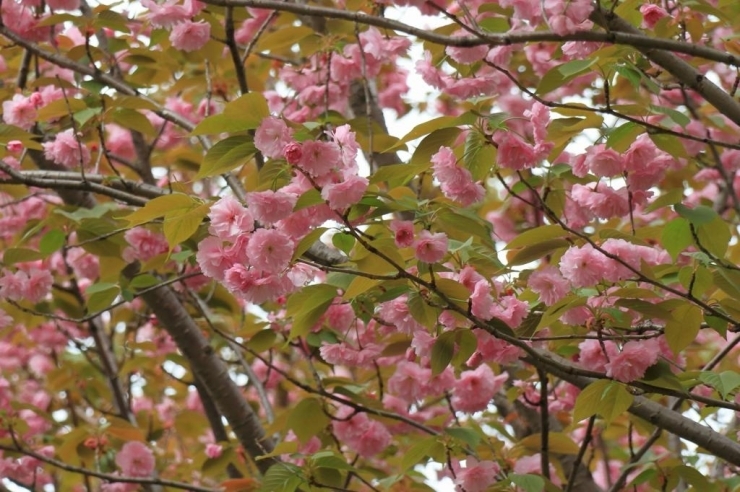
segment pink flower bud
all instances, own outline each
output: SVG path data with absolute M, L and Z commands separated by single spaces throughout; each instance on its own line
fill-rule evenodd
M 6 147 L 9 152 L 14 153 L 18 153 L 22 151 L 24 147 L 23 143 L 21 141 L 17 140 L 12 140 L 8 142 Z
M 296 142 L 291 142 L 285 146 L 284 151 L 284 155 L 287 162 L 292 165 L 296 165 L 300 161 L 302 157 L 302 148 L 300 144 Z

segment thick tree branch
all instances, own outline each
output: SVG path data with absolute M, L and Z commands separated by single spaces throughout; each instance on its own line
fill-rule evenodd
M 674 52 L 684 52 L 672 47 L 667 47 L 657 42 L 650 45 L 635 45 L 649 60 L 665 69 L 687 87 L 697 92 L 708 102 L 737 125 L 740 126 L 740 104 L 731 96 L 700 73 L 692 66 L 675 55 Z M 593 22 L 607 30 L 610 35 L 618 35 L 622 33 L 636 36 L 640 34 L 639 30 L 613 13 L 601 9 L 593 12 L 590 18 Z
M 660 428 L 677 435 L 703 448 L 712 454 L 736 466 L 740 466 L 740 444 L 719 433 L 688 418 L 673 410 L 642 396 L 635 396 L 632 404 L 629 408 L 630 413 L 647 421 Z M 594 379 L 578 375 L 575 371 L 567 369 L 572 367 L 570 362 L 556 355 L 540 349 L 533 349 L 538 353 L 538 357 L 526 357 L 526 362 L 582 389 L 592 383 Z
M 647 36 L 633 27 L 634 31 L 615 30 L 615 32 L 580 31 L 572 34 L 560 35 L 548 31 L 524 32 L 501 34 L 479 33 L 475 36 L 461 37 L 442 35 L 398 21 L 368 14 L 364 12 L 338 9 L 272 0 L 204 0 L 208 4 L 223 6 L 240 6 L 287 12 L 299 15 L 345 20 L 405 33 L 426 41 L 446 46 L 468 47 L 484 45 L 499 46 L 544 42 L 589 41 L 632 46 L 639 49 L 657 49 L 682 53 L 734 66 L 740 66 L 740 57 L 709 47 Z
M 67 464 L 65 462 L 50 458 L 21 446 L 15 447 L 0 444 L 0 450 L 11 452 L 17 452 L 34 458 L 42 462 L 68 472 L 102 479 L 111 482 L 128 483 L 146 485 L 154 485 L 195 492 L 215 492 L 220 489 L 215 489 L 188 484 L 164 479 L 154 478 L 128 477 L 102 473 L 92 470 Z

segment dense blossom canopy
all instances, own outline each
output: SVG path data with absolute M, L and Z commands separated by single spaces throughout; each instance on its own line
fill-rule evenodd
M 740 405 L 740 242 L 740 103 L 735 99 L 740 79 L 740 4 L 734 0 L 310 0 L 149 0 L 101 3 L 84 0 L 5 0 L 0 6 L 0 477 L 0 489 L 51 491 L 408 491 L 413 490 L 500 491 L 736 490 L 740 451 L 734 424 Z

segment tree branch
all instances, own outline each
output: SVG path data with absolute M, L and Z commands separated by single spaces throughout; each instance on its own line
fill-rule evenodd
M 665 69 L 683 84 L 697 92 L 708 102 L 737 125 L 740 126 L 740 104 L 731 96 L 700 73 L 691 65 L 677 57 L 673 52 L 686 52 L 656 42 L 651 45 L 635 45 L 649 60 Z M 629 23 L 612 12 L 608 12 L 602 9 L 597 9 L 591 14 L 590 19 L 596 24 L 607 30 L 609 35 L 617 35 L 624 33 L 635 36 L 640 35 L 640 31 Z
M 502 46 L 543 42 L 589 41 L 632 46 L 639 49 L 658 49 L 682 53 L 734 66 L 740 66 L 740 57 L 710 47 L 647 36 L 635 28 L 631 31 L 617 30 L 613 32 L 582 31 L 565 35 L 560 35 L 547 31 L 494 34 L 477 32 L 475 36 L 460 37 L 443 35 L 430 31 L 414 27 L 408 24 L 362 12 L 271 0 L 204 0 L 208 4 L 222 6 L 240 6 L 287 12 L 301 15 L 345 20 L 405 33 L 426 41 L 445 46 L 470 47 L 483 45 Z

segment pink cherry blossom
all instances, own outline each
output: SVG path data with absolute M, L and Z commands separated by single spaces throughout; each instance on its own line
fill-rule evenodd
M 291 140 L 292 132 L 281 118 L 273 117 L 264 118 L 255 133 L 254 143 L 256 148 L 265 156 L 271 158 L 282 158 L 287 145 L 293 143 Z
M 488 460 L 479 461 L 469 455 L 466 459 L 466 464 L 465 468 L 458 468 L 456 471 L 456 477 L 454 481 L 457 492 L 486 492 L 492 484 L 498 480 L 498 476 L 501 472 L 500 466 L 495 462 Z
M 589 210 L 595 216 L 599 218 L 606 219 L 614 217 L 622 217 L 628 215 L 630 207 L 627 188 L 622 188 L 615 190 L 605 183 L 601 182 L 594 188 L 587 186 L 574 184 L 571 190 L 571 198 L 580 206 Z
M 460 203 L 466 207 L 483 199 L 485 195 L 485 190 L 480 184 L 473 181 L 470 171 L 458 165 L 457 160 L 451 148 L 443 146 L 432 156 L 431 161 L 433 163 L 434 177 L 440 182 L 442 191 L 445 196 Z
M 555 33 L 563 35 L 570 33 L 576 32 L 581 24 L 586 21 L 594 8 L 590 0 L 571 0 L 566 2 L 562 0 L 544 0 L 543 4 L 545 13 L 549 20 L 550 26 Z
M 223 447 L 218 444 L 210 443 L 206 445 L 205 453 L 208 458 L 213 459 L 220 457 L 223 451 Z
M 491 312 L 492 316 L 503 321 L 512 328 L 518 327 L 522 322 L 529 312 L 529 306 L 526 301 L 522 301 L 512 295 L 501 296 L 496 303 L 495 303 Z
M 39 302 L 50 293 L 53 282 L 53 277 L 50 271 L 46 269 L 37 269 L 33 268 L 28 273 L 28 277 L 23 290 L 24 297 L 32 302 Z
M 143 443 L 136 441 L 131 441 L 126 443 L 116 455 L 115 460 L 123 475 L 133 477 L 148 477 L 153 474 L 155 463 L 155 459 L 151 450 Z
M 422 400 L 431 393 L 428 382 L 431 378 L 431 369 L 424 368 L 413 362 L 402 361 L 398 363 L 394 374 L 388 380 L 388 388 L 391 393 L 401 398 L 408 403 L 412 404 Z
M 319 350 L 323 359 L 329 364 L 340 365 L 345 365 L 349 367 L 373 367 L 373 364 L 377 358 L 382 353 L 383 347 L 377 344 L 368 344 L 359 349 L 353 347 L 346 343 L 325 344 Z
M 232 196 L 228 196 L 221 199 L 212 205 L 208 216 L 210 219 L 209 232 L 219 238 L 227 240 L 235 237 L 242 233 L 251 232 L 254 228 L 254 219 L 251 213 Z
M 503 340 L 497 338 L 482 329 L 478 329 L 474 331 L 477 340 L 477 349 L 481 356 L 482 361 L 493 362 L 505 365 L 510 364 L 516 361 L 521 357 L 522 353 L 521 349 Z
M 292 165 L 296 165 L 299 163 L 302 156 L 302 147 L 300 143 L 294 142 L 290 142 L 284 147 L 283 152 L 285 158 L 288 163 Z
M 404 295 L 390 301 L 380 304 L 379 315 L 384 321 L 395 326 L 401 331 L 410 335 L 416 331 L 425 329 L 410 314 L 407 302 L 407 297 Z
M 278 191 L 267 190 L 259 192 L 252 192 L 247 194 L 247 202 L 249 209 L 256 220 L 265 225 L 271 225 L 286 218 L 292 213 L 298 198 L 295 194 Z
M 533 272 L 528 279 L 528 285 L 531 290 L 539 295 L 542 302 L 549 306 L 553 305 L 565 296 L 569 290 L 568 282 L 564 279 L 558 270 L 555 267 L 549 266 L 543 269 Z
M 76 168 L 88 166 L 91 157 L 90 152 L 85 143 L 79 140 L 74 134 L 72 128 L 57 134 L 54 140 L 43 144 L 45 157 L 55 163 L 68 168 Z
M 621 175 L 625 169 L 625 162 L 621 155 L 612 149 L 607 149 L 604 144 L 600 144 L 588 148 L 584 162 L 584 166 L 588 168 L 594 175 L 601 177 L 611 177 Z M 583 177 L 580 173 L 576 175 Z
M 223 280 L 223 275 L 226 270 L 233 266 L 233 262 L 225 254 L 223 242 L 217 237 L 210 236 L 202 240 L 198 245 L 198 250 L 196 254 L 196 260 L 200 268 L 204 275 L 219 280 Z
M 124 251 L 124 259 L 130 262 L 134 260 L 147 261 L 160 254 L 165 253 L 169 250 L 166 240 L 162 234 L 156 233 L 144 227 L 136 227 L 125 232 L 124 236 L 130 247 Z
M 613 357 L 616 356 L 619 350 L 615 343 L 609 340 L 602 341 L 593 339 L 587 339 L 579 344 L 580 353 L 578 361 L 580 365 L 589 370 L 601 372 L 606 371 L 606 366 Z
M 324 186 L 321 192 L 322 198 L 326 200 L 331 208 L 341 213 L 348 208 L 361 200 L 369 184 L 367 178 L 356 176 L 350 176 L 340 183 L 331 183 Z
M 542 13 L 541 12 L 541 2 L 538 0 L 500 0 L 500 5 L 503 7 L 513 7 L 514 11 L 514 17 L 528 22 L 534 25 L 538 24 L 541 20 Z
M 443 75 L 445 74 L 432 63 L 432 56 L 429 51 L 425 51 L 423 59 L 416 62 L 416 70 L 421 76 L 424 82 L 437 89 L 444 89 L 446 85 Z
M 415 255 L 417 259 L 426 263 L 435 263 L 441 261 L 447 253 L 448 239 L 444 233 L 432 233 L 427 230 L 422 230 L 415 244 Z
M 28 281 L 28 277 L 26 273 L 22 271 L 19 271 L 12 273 L 6 270 L 0 278 L 0 298 L 6 298 L 15 301 L 19 301 L 23 299 L 25 295 L 26 285 Z
M 360 148 L 358 143 L 356 141 L 356 134 L 351 129 L 350 125 L 345 124 L 338 127 L 331 133 L 333 140 L 340 148 L 342 161 L 345 167 L 350 168 L 355 165 L 358 152 Z
M 590 287 L 595 285 L 603 279 L 604 275 L 608 268 L 613 268 L 604 255 L 593 248 L 590 244 L 579 247 L 570 247 L 561 258 L 560 263 L 560 270 L 564 278 L 571 282 L 574 287 Z
M 331 142 L 315 141 L 311 140 L 303 143 L 302 150 L 302 156 L 297 166 L 313 177 L 320 177 L 324 176 L 341 164 L 341 151 L 337 143 Z
M 235 264 L 224 273 L 224 284 L 228 289 L 242 297 L 246 301 L 255 304 L 260 304 L 270 300 L 274 300 L 295 290 L 295 286 L 287 275 L 277 275 L 253 269 L 249 270 L 244 266 L 240 264 Z
M 355 413 L 350 407 L 342 407 L 337 413 L 337 419 L 332 421 L 332 428 L 338 439 L 345 444 L 352 450 L 364 457 L 371 457 L 381 452 L 391 444 L 392 437 L 387 428 L 381 423 L 375 420 L 371 420 L 366 413 Z
M 493 316 L 494 301 L 491 295 L 491 285 L 485 280 L 480 280 L 475 285 L 470 299 L 471 305 L 471 314 L 484 320 L 490 320 Z
M 610 362 L 605 365 L 607 376 L 611 377 L 625 383 L 630 382 L 643 377 L 647 368 L 656 363 L 661 353 L 659 343 L 655 338 L 638 342 L 634 341 L 627 342 L 623 347 L 622 351 L 610 358 Z
M 483 45 L 472 47 L 461 47 L 449 46 L 445 48 L 445 53 L 457 63 L 466 64 L 472 64 L 481 61 L 486 55 L 489 50 L 488 46 Z M 459 30 L 452 36 L 464 36 L 468 34 L 466 31 Z
M 502 167 L 514 170 L 520 170 L 533 167 L 536 163 L 536 153 L 533 147 L 511 132 L 507 132 L 500 140 L 498 150 L 498 164 Z
M 550 120 L 550 112 L 548 107 L 538 101 L 533 104 L 531 109 L 525 111 L 524 116 L 531 119 L 534 140 L 536 144 L 541 144 L 546 141 L 547 133 L 547 126 Z
M 496 376 L 487 364 L 482 364 L 474 370 L 462 372 L 459 379 L 455 384 L 453 391 L 452 404 L 456 410 L 471 413 L 478 411 L 485 410 L 493 397 L 503 386 L 508 377 L 506 373 Z
M 168 28 L 180 22 L 187 20 L 191 16 L 187 10 L 183 5 L 179 4 L 177 0 L 166 0 L 161 3 L 151 0 L 142 0 L 142 5 L 149 10 L 146 17 L 151 24 L 156 27 L 163 27 Z
M 397 247 L 402 248 L 413 246 L 414 241 L 414 226 L 413 222 L 409 221 L 393 220 L 390 225 L 390 229 L 394 232 L 394 240 Z
M 29 130 L 35 123 L 37 112 L 36 106 L 31 99 L 19 94 L 15 94 L 11 100 L 7 100 L 2 103 L 3 115 L 4 122 L 8 124 L 17 126 L 25 130 Z
M 177 24 L 173 27 L 169 37 L 173 47 L 177 49 L 189 52 L 201 49 L 209 41 L 211 28 L 210 24 L 204 21 L 192 22 L 194 21 L 186 20 Z
M 643 15 L 643 27 L 649 29 L 653 29 L 659 20 L 669 15 L 663 8 L 658 5 L 652 4 L 644 4 L 640 6 L 640 11 Z
M 293 242 L 287 235 L 280 231 L 275 229 L 259 229 L 252 234 L 247 247 L 247 252 L 251 265 L 261 271 L 269 273 L 277 273 L 283 271 L 289 266 L 294 250 L 294 246 Z

